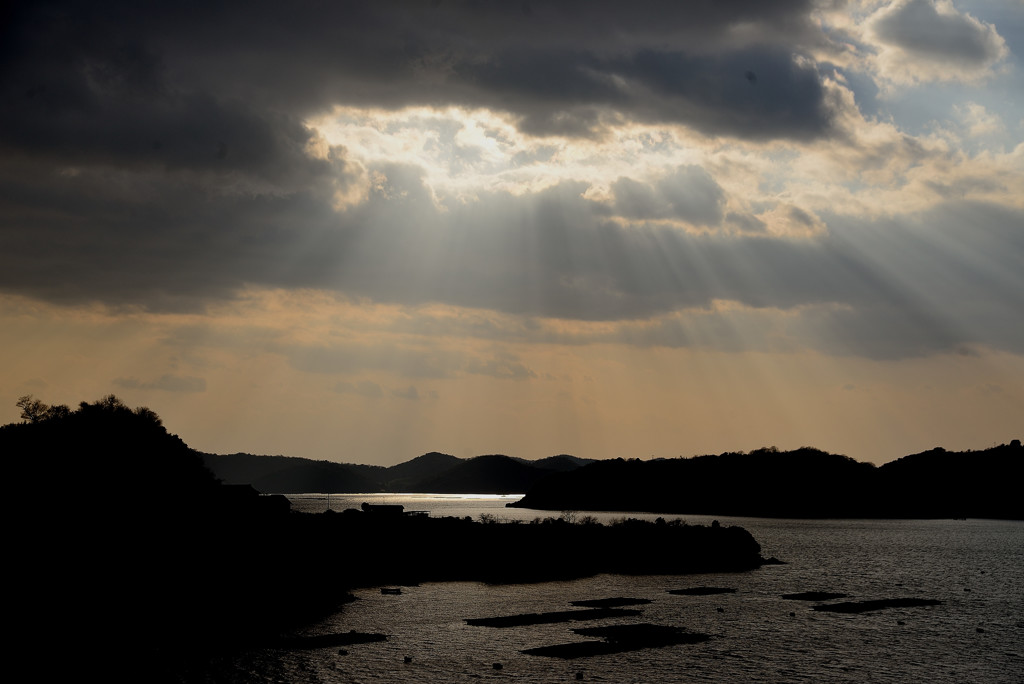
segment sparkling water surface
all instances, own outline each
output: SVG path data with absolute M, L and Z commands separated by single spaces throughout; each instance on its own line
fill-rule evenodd
M 478 583 L 432 583 L 402 588 L 401 595 L 384 595 L 376 588 L 357 590 L 357 600 L 304 632 L 310 634 L 356 631 L 388 634 L 388 641 L 337 647 L 306 650 L 257 649 L 211 661 L 188 675 L 191 681 L 258 682 L 457 682 L 482 680 L 528 682 L 593 681 L 612 682 L 1024 682 L 1024 522 L 981 520 L 793 520 L 717 517 L 723 525 L 743 525 L 760 542 L 764 557 L 774 556 L 786 562 L 743 573 L 641 577 L 605 575 L 564 582 L 494 586 Z M 293 508 L 310 512 L 356 508 L 363 502 L 400 504 L 438 516 L 530 520 L 561 515 L 557 512 L 504 508 L 519 496 L 405 495 L 309 495 L 292 496 Z M 569 660 L 522 654 L 528 648 L 585 640 L 573 628 L 642 622 L 674 626 L 712 635 L 706 642 Z M 465 619 L 572 609 L 570 601 L 618 596 L 649 599 L 639 617 L 506 628 L 469 626 Z M 781 595 L 811 590 L 846 593 L 849 601 L 909 597 L 940 600 L 941 605 L 845 614 L 812 611 L 816 603 L 783 599 Z M 701 596 L 671 595 L 667 590 L 698 586 L 733 587 L 735 593 Z M 586 513 L 604 521 L 625 517 L 657 518 L 650 514 Z M 711 516 L 681 516 L 689 524 L 710 524 Z M 473 563 L 473 548 L 465 549 L 465 562 Z M 295 562 L 315 562 L 315 552 Z M 509 548 L 510 556 L 528 551 Z

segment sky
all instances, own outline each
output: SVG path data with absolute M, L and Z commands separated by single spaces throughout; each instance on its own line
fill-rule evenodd
M 57 2 L 5 4 L 0 40 L 0 424 L 18 421 L 20 395 L 72 406 L 111 394 L 160 414 L 166 427 L 196 449 L 391 465 L 434 450 L 465 458 L 495 452 L 532 460 L 565 453 L 587 458 L 652 458 L 808 446 L 878 464 L 936 447 L 980 450 L 1024 434 L 1024 0 L 533 1 Z

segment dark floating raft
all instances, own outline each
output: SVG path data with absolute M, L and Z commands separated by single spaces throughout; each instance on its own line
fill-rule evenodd
M 781 595 L 783 599 L 791 600 L 812 601 L 824 601 L 842 598 L 846 598 L 848 595 L 844 593 L 838 593 L 819 591 L 808 591 L 806 592 L 793 593 Z
M 589 641 L 560 644 L 522 650 L 523 654 L 570 659 L 676 645 L 702 642 L 710 638 L 708 634 L 687 632 L 684 628 L 642 623 L 638 624 L 574 629 L 573 632 L 582 636 L 600 637 L 604 641 Z
M 579 607 L 606 608 L 618 607 L 630 605 L 641 605 L 653 602 L 649 599 L 633 598 L 623 597 L 613 597 L 609 598 L 571 601 L 570 605 Z
M 308 649 L 325 648 L 364 643 L 387 641 L 387 635 L 374 633 L 367 633 L 351 631 L 347 633 L 335 633 L 307 636 L 298 636 L 281 638 L 272 645 L 280 648 L 297 649 Z
M 641 611 L 632 609 L 610 608 L 591 608 L 591 609 L 522 614 L 484 618 L 470 618 L 465 620 L 468 625 L 494 627 L 500 628 L 541 624 L 548 624 L 575 621 L 601 619 L 613 617 L 629 617 L 641 615 Z
M 668 593 L 676 595 L 713 595 L 731 593 L 736 593 L 736 588 L 712 587 L 703 586 L 701 587 L 696 587 L 680 589 L 669 590 Z
M 892 608 L 929 606 L 942 604 L 942 601 L 933 599 L 907 598 L 887 599 L 843 602 L 832 604 L 814 605 L 812 609 L 817 611 L 847 613 L 859 613 Z

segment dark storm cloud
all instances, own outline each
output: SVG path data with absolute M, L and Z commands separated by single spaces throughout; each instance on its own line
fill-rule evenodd
M 624 115 L 643 122 L 685 123 L 705 132 L 754 139 L 809 139 L 828 134 L 832 116 L 818 72 L 812 63 L 795 59 L 792 52 L 781 47 L 760 46 L 717 54 L 691 54 L 677 50 L 657 51 L 649 49 L 603 58 L 590 53 L 571 53 L 561 50 L 496 54 L 484 62 L 460 65 L 458 72 L 468 83 L 479 86 L 485 104 L 521 115 L 520 127 L 528 133 L 543 134 L 587 135 L 599 131 L 605 116 Z M 752 67 L 757 69 L 755 79 L 750 78 Z
M 273 281 L 301 286 L 315 284 L 321 256 L 310 252 L 302 236 L 324 231 L 323 226 L 335 219 L 328 197 L 316 188 L 293 192 L 260 194 L 247 191 L 245 177 L 179 178 L 160 173 L 128 173 L 113 168 L 86 169 L 67 174 L 33 163 L 2 175 L 0 193 L 0 288 L 46 299 L 71 303 L 94 300 L 159 309 L 195 309 L 207 298 L 229 296 L 243 284 Z M 243 185 L 237 192 L 229 187 L 234 179 Z M 344 249 L 344 239 L 331 246 Z
M 813 139 L 827 133 L 831 125 L 831 114 L 817 70 L 809 61 L 796 60 L 789 50 L 760 48 L 732 51 L 724 54 L 694 56 L 685 53 L 646 50 L 614 65 L 611 70 L 640 95 L 633 109 L 637 118 L 654 121 L 681 120 L 710 133 L 753 138 Z
M 303 121 L 338 104 L 396 107 L 408 104 L 491 106 L 512 113 L 524 129 L 538 133 L 597 134 L 605 123 L 629 118 L 686 123 L 707 131 L 752 138 L 807 137 L 826 133 L 829 121 L 813 68 L 795 59 L 790 51 L 821 38 L 807 17 L 811 2 L 705 2 L 534 2 L 526 15 L 515 2 L 198 3 L 38 2 L 9 4 L 0 35 L 0 288 L 60 301 L 100 300 L 162 309 L 198 307 L 206 297 L 227 296 L 243 282 L 315 287 L 357 243 L 389 273 L 391 244 L 361 237 L 356 221 L 336 218 L 328 198 L 358 171 L 338 148 L 328 157 L 307 153 L 319 141 Z M 353 215 L 374 225 L 389 224 L 415 197 L 373 202 Z M 715 206 L 662 193 L 671 206 L 690 220 L 717 221 Z M 755 86 L 744 75 L 750 68 L 759 70 Z M 405 183 L 406 191 L 425 192 L 419 183 Z
M 260 165 L 286 142 L 307 135 L 296 121 L 339 103 L 394 107 L 408 104 L 485 106 L 503 109 L 519 117 L 525 130 L 538 133 L 593 134 L 605 118 L 625 117 L 685 123 L 705 131 L 745 137 L 810 137 L 828 132 L 828 116 L 814 67 L 795 59 L 794 52 L 824 40 L 807 17 L 812 2 L 560 2 L 536 3 L 528 16 L 508 2 L 375 2 L 331 3 L 102 3 L 29 3 L 15 9 L 4 33 L 0 144 L 31 154 L 54 149 L 67 160 L 87 158 L 178 164 L 206 164 L 241 153 L 236 163 Z M 746 74 L 757 71 L 756 85 Z

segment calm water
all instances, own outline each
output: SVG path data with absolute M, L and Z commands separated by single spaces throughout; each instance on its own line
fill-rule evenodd
M 389 634 L 388 642 L 346 646 L 347 656 L 333 648 L 306 650 L 256 650 L 214 663 L 191 680 L 254 682 L 461 682 L 466 681 L 555 682 L 583 681 L 639 682 L 1024 682 L 1024 523 L 986 520 L 894 521 L 785 520 L 718 517 L 723 525 L 740 524 L 760 541 L 764 556 L 776 556 L 788 564 L 735 574 L 635 577 L 605 575 L 567 582 L 501 586 L 472 583 L 440 583 L 404 588 L 402 595 L 382 595 L 377 588 L 357 591 L 358 600 L 309 630 L 309 634 L 355 630 Z M 581 640 L 571 628 L 637 622 L 671 625 L 714 635 L 708 642 L 572 660 L 523 655 L 522 649 Z M 641 617 L 500 629 L 465 625 L 466 618 L 571 609 L 570 601 L 615 596 L 650 599 Z M 363 501 L 403 503 L 407 510 L 429 510 L 431 514 L 478 517 L 482 514 L 530 520 L 558 513 L 504 508 L 504 502 L 518 498 L 405 495 L 330 496 L 332 510 L 356 507 Z M 844 592 L 853 600 L 915 597 L 941 600 L 943 605 L 846 615 L 811 611 L 811 603 L 781 599 L 782 594 L 813 590 Z M 666 590 L 701 585 L 736 588 L 736 593 L 710 596 L 672 596 Z M 305 495 L 292 499 L 299 510 L 326 510 L 325 495 Z M 710 516 L 678 516 L 691 523 L 709 523 Z M 624 517 L 616 513 L 596 515 L 605 520 Z M 473 563 L 473 549 L 466 549 L 466 563 Z

